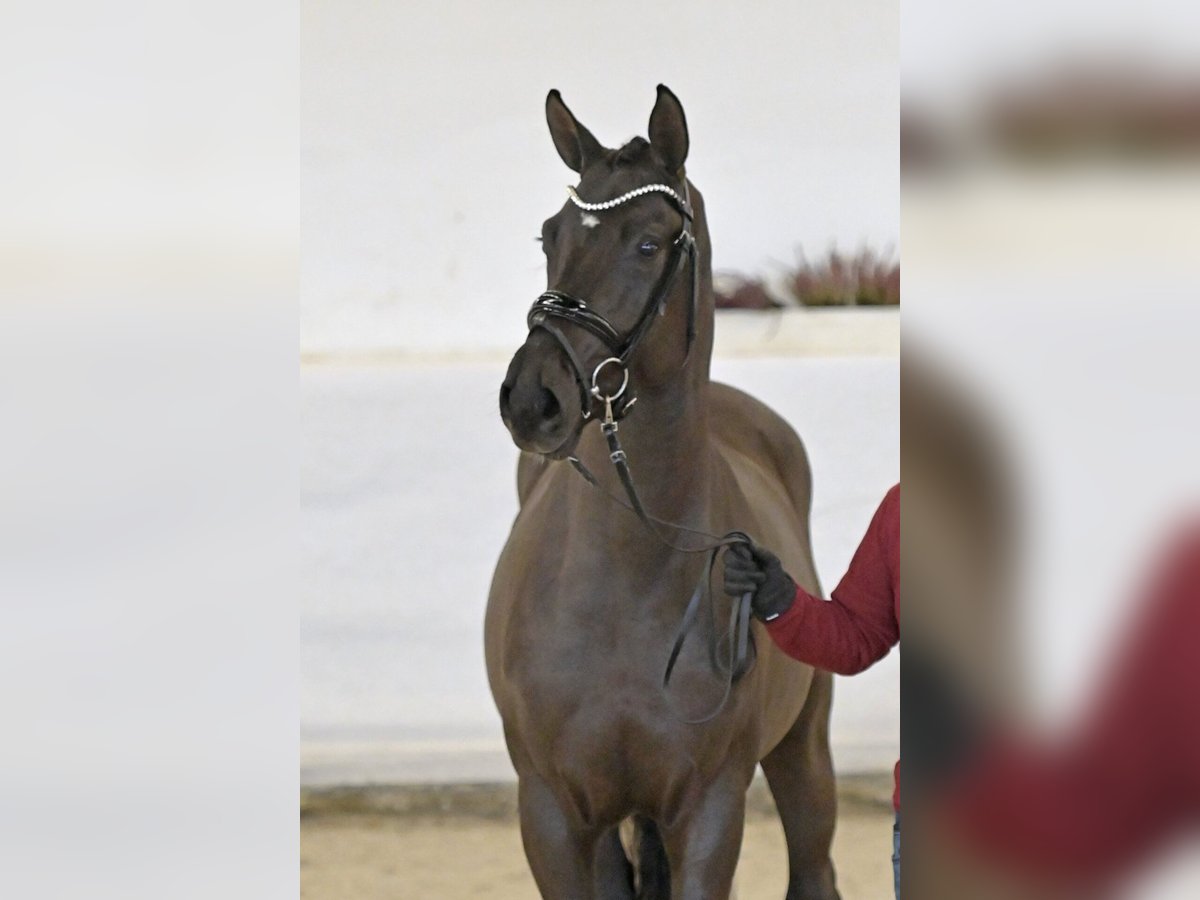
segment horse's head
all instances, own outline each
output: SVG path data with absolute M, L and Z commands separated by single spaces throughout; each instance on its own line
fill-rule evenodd
M 603 412 L 602 396 L 616 394 L 626 374 L 630 379 L 629 392 L 617 399 L 622 412 L 634 390 L 651 391 L 678 380 L 690 353 L 703 359 L 690 366 L 706 377 L 711 340 L 710 268 L 701 197 L 687 182 L 683 168 L 689 145 L 684 111 L 675 95 L 661 84 L 649 124 L 649 141 L 636 137 L 618 150 L 606 149 L 575 118 L 555 90 L 546 100 L 547 119 L 555 147 L 565 163 L 581 176 L 571 198 L 542 225 L 542 242 L 547 261 L 547 289 L 530 315 L 531 334 L 513 357 L 500 391 L 500 414 L 519 448 L 560 459 L 572 453 L 585 423 Z M 604 359 L 621 359 L 602 367 Z

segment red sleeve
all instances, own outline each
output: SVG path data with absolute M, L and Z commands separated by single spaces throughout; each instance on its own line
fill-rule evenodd
M 899 586 L 900 486 L 896 485 L 887 494 L 878 508 L 846 574 L 827 602 L 798 587 L 796 601 L 787 612 L 767 625 L 768 631 L 779 646 L 791 656 L 816 667 L 847 675 L 858 673 L 885 656 L 899 640 Z
M 1053 875 L 1082 878 L 1104 878 L 1130 866 L 1183 823 L 1200 821 L 1200 718 L 1195 715 L 1200 675 L 1200 527 L 1180 542 L 1155 580 L 1140 615 L 1081 728 L 1056 748 L 1042 749 L 1013 742 L 994 748 L 963 780 L 950 804 L 952 819 L 980 851 L 1009 864 Z

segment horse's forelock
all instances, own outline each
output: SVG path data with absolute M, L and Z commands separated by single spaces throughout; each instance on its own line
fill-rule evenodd
M 634 137 L 617 151 L 613 158 L 614 166 L 632 166 L 649 161 L 651 156 L 651 144 L 642 137 Z

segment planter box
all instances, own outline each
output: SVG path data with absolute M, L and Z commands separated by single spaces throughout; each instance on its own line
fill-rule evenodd
M 861 307 L 828 309 L 790 308 L 778 310 L 717 310 L 716 315 L 714 358 L 773 357 L 898 357 L 900 344 L 900 314 L 898 308 Z M 526 334 L 518 319 L 513 318 L 506 329 L 472 333 L 461 345 L 405 347 L 402 342 L 392 346 L 370 344 L 301 348 L 301 363 L 308 365 L 392 365 L 470 363 L 507 363 Z
M 789 308 L 776 311 L 718 310 L 716 314 L 714 357 L 769 356 L 898 356 L 900 348 L 900 308 L 852 307 L 827 309 Z

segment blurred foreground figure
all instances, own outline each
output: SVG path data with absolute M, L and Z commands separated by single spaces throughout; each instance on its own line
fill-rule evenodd
M 1013 494 L 998 432 L 955 370 L 908 342 L 902 352 L 901 401 L 902 476 L 908 497 L 901 521 L 900 563 L 906 587 L 901 692 L 901 735 L 908 828 L 905 895 L 928 900 L 922 813 L 956 775 L 973 762 L 980 737 L 1015 717 L 1021 680 L 1010 634 L 1012 616 L 1006 600 L 1011 597 Z
M 1151 569 L 1078 711 L 1063 716 L 1052 740 L 1019 725 L 1027 686 L 1050 699 L 1078 672 L 1079 651 L 1106 621 L 1147 529 L 1200 492 L 1200 433 L 1195 428 L 1197 254 L 1195 248 L 1200 107 L 1195 52 L 1170 53 L 1177 36 L 1197 34 L 1194 22 L 1168 26 L 1144 7 L 1121 9 L 1115 22 L 1095 3 L 1059 20 L 1046 5 L 1006 4 L 1003 17 L 976 14 L 952 53 L 939 54 L 934 40 L 907 54 L 902 146 L 906 297 L 901 424 L 905 500 L 901 562 L 906 581 L 902 735 L 908 840 L 906 894 L 918 900 L 1130 896 L 1196 900 L 1200 887 L 1176 884 L 1194 872 L 1172 845 L 1200 820 L 1200 524 L 1180 528 Z M 1021 454 L 1019 491 L 987 488 L 1002 440 Z M 913 367 L 914 334 L 950 358 L 949 372 Z M 1018 622 L 1015 599 L 1024 597 L 1031 639 L 1024 657 L 1009 632 Z M 996 428 L 972 436 L 971 414 L 994 416 Z M 1003 511 L 1009 496 L 1020 496 L 1022 528 Z M 929 9 L 929 25 L 944 26 L 947 14 Z M 906 8 L 908 33 L 922 31 Z
M 1180 528 L 1154 566 L 1109 668 L 1084 717 L 1051 746 L 1025 738 L 1019 725 L 1024 666 L 1011 635 L 1014 512 L 998 435 L 957 381 L 925 356 L 905 350 L 902 378 L 903 476 L 909 497 L 902 525 L 902 566 L 908 586 L 904 643 L 902 741 L 909 841 L 906 894 L 921 900 L 1084 898 L 1109 895 L 1145 861 L 1200 822 L 1200 516 Z
M 961 772 L 943 798 L 935 858 L 946 852 L 957 858 L 929 872 L 931 892 L 940 883 L 939 896 L 966 896 L 955 891 L 970 887 L 972 897 L 1090 897 L 1112 889 L 1142 862 L 1200 824 L 1200 517 L 1182 529 L 1158 563 L 1129 634 L 1088 715 L 1074 733 L 1055 748 L 1030 747 L 1010 738 L 994 741 L 970 768 Z M 962 881 L 946 882 L 951 874 Z

